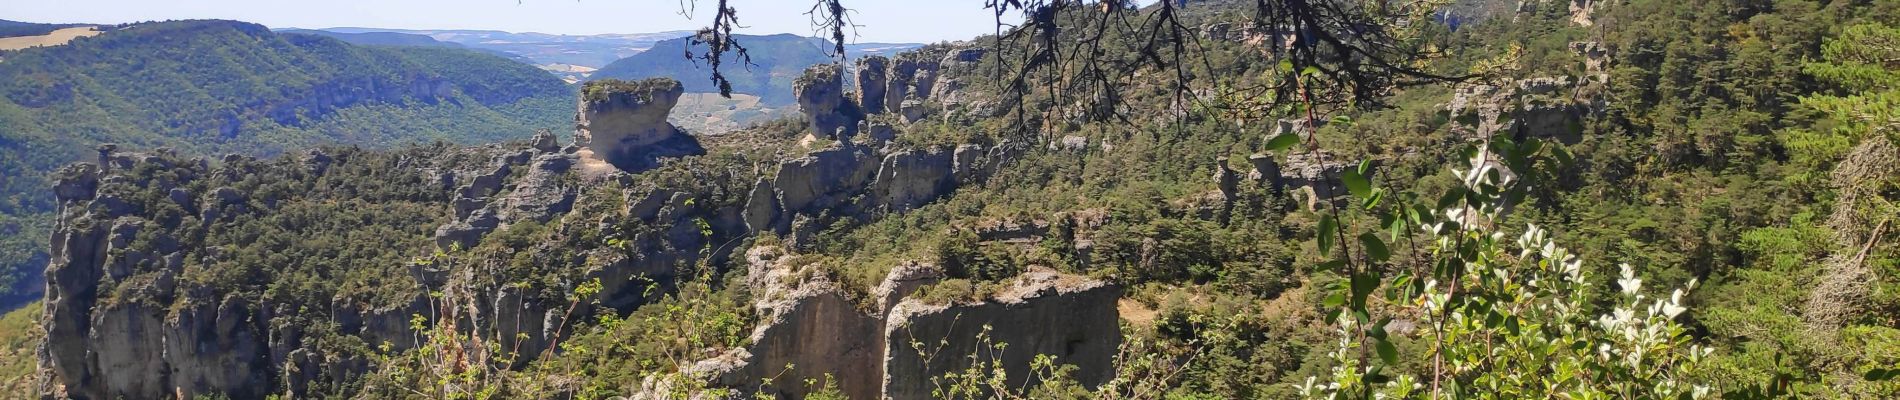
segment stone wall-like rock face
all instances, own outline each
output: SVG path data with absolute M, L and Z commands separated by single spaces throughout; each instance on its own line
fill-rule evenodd
M 1566 76 L 1529 78 L 1466 86 L 1457 90 L 1447 107 L 1457 125 L 1477 138 L 1488 137 L 1506 130 L 1529 137 L 1553 139 L 1570 144 L 1581 141 L 1583 118 L 1601 112 L 1607 108 L 1604 98 L 1598 94 L 1605 83 L 1602 76 L 1591 79 L 1575 79 Z M 1589 54 L 1589 46 L 1581 46 L 1578 50 Z M 1597 60 L 1602 64 L 1608 60 Z
M 921 150 L 911 150 L 892 153 L 885 157 L 874 181 L 872 191 L 879 206 L 898 211 L 912 209 L 935 200 L 947 194 L 956 187 L 952 152 L 938 148 Z
M 48 290 L 41 324 L 53 339 L 42 343 L 40 362 L 44 396 L 86 399 L 195 397 L 210 394 L 248 398 L 263 397 L 271 389 L 266 346 L 259 327 L 259 312 L 236 299 L 204 300 L 193 298 L 178 300 L 177 276 L 183 272 L 184 258 L 178 243 L 166 230 L 179 228 L 143 219 L 140 207 L 98 192 L 101 186 L 132 184 L 90 163 L 67 167 L 55 191 L 63 210 L 52 246 L 52 260 L 46 271 Z M 215 218 L 243 201 L 243 195 L 228 187 L 209 193 L 202 206 Z M 116 168 L 130 168 L 149 163 L 164 168 L 175 167 L 164 159 L 112 154 L 105 149 L 101 159 Z M 174 186 L 184 182 L 154 181 L 160 190 L 168 190 L 173 203 L 195 208 L 188 191 Z M 178 170 L 174 176 L 195 177 L 205 168 L 200 163 Z M 113 293 L 100 293 L 101 281 L 117 282 Z M 137 237 L 151 246 L 133 247 Z
M 1113 377 L 1113 361 L 1122 341 L 1116 304 L 1123 290 L 1117 285 L 1044 271 L 1026 273 L 996 299 L 974 304 L 931 305 L 915 299 L 901 302 L 888 313 L 882 396 L 893 399 L 929 399 L 935 386 L 929 379 L 970 367 L 972 354 L 987 354 L 991 345 L 1005 344 L 1001 360 L 1011 388 L 1033 385 L 1030 363 L 1038 355 L 1054 356 L 1057 363 L 1077 366 L 1075 378 L 1090 389 Z M 924 348 L 921 352 L 912 345 L 919 342 Z
M 885 110 L 893 112 L 903 109 L 903 102 L 912 99 L 921 100 L 927 98 L 934 87 L 940 60 L 926 53 L 904 53 L 892 60 L 885 93 Z
M 886 112 L 885 104 L 886 92 L 889 82 L 889 59 L 883 56 L 867 56 L 859 59 L 855 64 L 857 88 L 856 101 L 865 114 L 872 115 Z
M 1058 363 L 1076 365 L 1079 382 L 1093 388 L 1109 379 L 1121 340 L 1116 304 L 1122 289 L 1104 282 L 1039 270 L 1020 277 L 990 301 L 938 306 L 907 297 L 921 288 L 941 281 L 945 275 L 932 264 L 907 263 L 895 267 L 872 294 L 876 303 L 868 314 L 833 283 L 811 269 L 819 266 L 795 262 L 781 247 L 757 247 L 748 252 L 748 284 L 755 296 L 755 312 L 762 317 L 747 346 L 701 362 L 694 369 L 717 385 L 746 393 L 800 399 L 817 390 L 805 382 L 833 382 L 842 393 L 853 399 L 922 399 L 931 397 L 931 378 L 968 367 L 971 354 L 985 354 L 985 346 L 1007 343 L 1004 362 L 1013 387 L 1036 384 L 1028 380 L 1030 361 L 1038 355 L 1056 356 Z M 922 354 L 912 343 L 922 343 L 930 355 Z
M 754 307 L 761 320 L 752 333 L 750 345 L 728 356 L 733 360 L 714 380 L 723 387 L 758 388 L 760 383 L 769 380 L 762 393 L 789 399 L 803 398 L 830 382 L 852 399 L 877 399 L 878 363 L 882 348 L 875 339 L 883 326 L 880 320 L 863 312 L 833 283 L 822 279 L 803 281 L 796 276 L 812 272 L 796 266 L 779 248 L 761 247 L 748 252 L 748 281 L 755 294 Z
M 782 164 L 772 186 L 779 190 L 783 202 L 782 209 L 789 213 L 810 213 L 843 205 L 848 200 L 866 187 L 876 170 L 876 160 L 867 149 L 852 147 L 835 147 L 810 153 L 806 156 L 786 161 Z

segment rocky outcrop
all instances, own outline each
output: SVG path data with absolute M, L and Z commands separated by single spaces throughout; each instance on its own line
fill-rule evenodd
M 822 210 L 840 206 L 867 186 L 876 170 L 877 159 L 865 148 L 840 146 L 812 152 L 805 156 L 783 162 L 773 183 L 783 203 L 781 209 L 794 213 L 816 213 Z
M 990 300 L 952 304 L 935 304 L 907 297 L 919 290 L 943 280 L 943 272 L 928 264 L 908 263 L 897 265 L 871 294 L 877 302 L 868 313 L 817 269 L 821 267 L 775 247 L 758 247 L 748 252 L 748 283 L 755 296 L 754 310 L 761 319 L 751 335 L 751 344 L 700 362 L 691 371 L 718 386 L 753 394 L 802 399 L 829 381 L 851 399 L 920 399 L 932 397 L 930 378 L 970 366 L 972 355 L 990 354 L 986 346 L 1008 344 L 1003 361 L 1013 388 L 1036 384 L 1027 377 L 1031 359 L 1043 355 L 1054 356 L 1059 364 L 1075 365 L 1078 381 L 1092 388 L 1110 377 L 1121 339 L 1116 304 L 1122 289 L 1106 282 L 1036 270 L 1008 283 Z M 914 343 L 929 345 L 928 354 L 920 354 Z
M 895 112 L 903 109 L 903 103 L 907 100 L 925 100 L 930 94 L 935 84 L 940 64 L 940 58 L 934 57 L 932 53 L 923 51 L 914 51 L 901 54 L 894 58 L 891 63 L 885 94 L 885 110 Z
M 889 83 L 889 58 L 874 55 L 860 58 L 855 65 L 857 89 L 855 101 L 867 115 L 883 114 L 886 110 L 885 105 L 886 93 Z
M 748 252 L 748 282 L 755 295 L 754 310 L 761 320 L 750 336 L 750 345 L 702 365 L 714 375 L 716 383 L 722 386 L 748 389 L 782 398 L 799 399 L 822 387 L 829 381 L 852 399 L 877 399 L 878 360 L 882 349 L 874 339 L 883 325 L 880 320 L 859 310 L 837 285 L 823 278 L 804 279 L 803 276 L 817 276 L 816 265 L 795 263 L 792 256 L 775 247 L 759 247 Z
M 1075 379 L 1091 389 L 1113 376 L 1113 362 L 1122 341 L 1116 304 L 1122 293 L 1121 287 L 1103 282 L 1046 271 L 1032 271 L 1016 279 L 990 300 L 964 304 L 932 304 L 916 299 L 906 300 L 893 307 L 886 316 L 883 397 L 895 399 L 928 399 L 935 388 L 929 379 L 972 366 L 972 357 L 990 357 L 990 346 L 1005 345 L 1000 362 L 1006 372 L 1008 387 L 1027 387 L 1037 384 L 1029 370 L 1033 359 L 1042 355 L 1053 356 L 1058 364 L 1075 365 Z M 921 343 L 925 349 L 913 348 L 913 343 Z
M 1332 154 L 1323 152 L 1315 154 L 1296 152 L 1287 156 L 1287 161 L 1281 169 L 1275 185 L 1276 191 L 1293 191 L 1297 201 L 1304 205 L 1307 210 L 1315 209 L 1321 201 L 1331 201 L 1334 206 L 1340 206 L 1349 193 L 1343 184 L 1343 178 L 1347 168 L 1357 168 L 1354 164 L 1341 160 L 1337 160 Z
M 178 287 L 184 268 L 185 255 L 165 222 L 145 220 L 142 207 L 111 194 L 135 183 L 110 172 L 120 168 L 179 168 L 166 178 L 143 183 L 170 194 L 163 202 L 192 203 L 189 191 L 179 187 L 207 169 L 203 163 L 178 164 L 164 157 L 151 158 L 101 151 L 106 168 L 81 163 L 62 170 L 55 192 L 63 209 L 53 236 L 52 261 L 45 270 L 48 284 L 42 325 L 54 339 L 42 343 L 40 365 L 44 379 L 43 396 L 82 399 L 198 397 L 205 394 L 257 399 L 269 393 L 271 379 L 265 366 L 269 356 L 259 326 L 259 311 L 238 298 L 209 299 Z M 208 194 L 202 206 L 220 215 L 245 202 L 245 196 L 230 188 L 220 188 Z
M 1606 73 L 1611 60 L 1609 50 L 1599 42 L 1595 41 L 1570 42 L 1569 48 L 1584 59 L 1585 74 L 1600 76 Z M 1608 77 L 1599 77 L 1599 80 L 1604 80 Z
M 819 137 L 832 138 L 847 138 L 856 135 L 858 122 L 863 120 L 863 113 L 854 102 L 848 101 L 844 92 L 842 68 L 836 64 L 821 64 L 812 66 L 805 70 L 803 75 L 794 81 L 793 85 L 798 105 L 813 133 Z
M 583 87 L 576 114 L 577 144 L 582 148 L 578 155 L 584 159 L 604 161 L 624 171 L 636 172 L 654 168 L 662 158 L 704 154 L 704 150 L 696 139 L 667 122 L 668 115 L 683 93 L 683 88 L 679 82 L 664 77 L 634 82 L 609 79 L 587 82 Z
M 1588 27 L 1594 25 L 1593 13 L 1596 11 L 1598 0 L 1569 0 L 1569 5 L 1570 20 L 1575 24 L 1579 26 Z
M 1486 84 L 1469 85 L 1458 89 L 1447 106 L 1458 127 L 1476 138 L 1489 137 L 1507 129 L 1514 135 L 1558 140 L 1570 144 L 1581 140 L 1583 118 L 1602 112 L 1606 107 L 1602 96 L 1598 95 L 1602 82 L 1589 80 L 1574 80 L 1569 77 L 1540 77 Z
M 952 152 L 939 148 L 901 151 L 887 155 L 882 162 L 872 187 L 872 195 L 879 206 L 891 210 L 909 210 L 935 200 L 951 192 L 956 187 Z

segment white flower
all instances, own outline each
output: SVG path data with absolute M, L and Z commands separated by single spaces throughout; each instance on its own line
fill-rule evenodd
M 1686 310 L 1686 307 L 1681 306 L 1682 300 L 1684 293 L 1682 289 L 1677 289 L 1672 293 L 1670 301 L 1662 307 L 1663 314 L 1668 318 L 1673 319 Z
M 1621 278 L 1617 280 L 1618 285 L 1626 295 L 1636 295 L 1640 290 L 1641 284 L 1641 280 L 1634 276 L 1633 267 L 1626 263 L 1620 265 L 1621 271 Z

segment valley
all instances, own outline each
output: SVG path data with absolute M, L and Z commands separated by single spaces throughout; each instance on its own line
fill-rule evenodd
M 979 2 L 987 33 L 924 45 L 832 42 L 796 34 L 757 34 L 745 24 L 808 19 L 812 36 L 842 37 L 858 23 L 921 29 L 957 10 L 938 3 L 908 3 L 924 15 L 872 14 L 880 7 L 846 0 L 776 14 L 752 4 L 704 10 L 701 34 L 557 35 L 480 30 L 282 29 L 223 19 L 114 24 L 57 45 L 0 51 L 0 286 L 0 303 L 22 305 L 0 318 L 0 391 L 48 399 L 182 398 L 547 399 L 1664 399 L 1897 398 L 1900 388 L 1900 125 L 1900 3 L 1887 1 L 1561 0 L 1348 3 L 1281 0 Z M 38 38 L 76 26 L 0 23 L 0 29 Z

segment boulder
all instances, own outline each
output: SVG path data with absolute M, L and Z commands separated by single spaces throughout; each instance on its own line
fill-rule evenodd
M 914 123 L 923 119 L 927 110 L 923 101 L 916 99 L 910 99 L 901 102 L 899 108 L 903 121 L 907 124 Z
M 1067 135 L 1055 141 L 1049 142 L 1048 149 L 1072 152 L 1081 152 L 1086 150 L 1088 146 L 1088 138 L 1083 136 Z
M 783 209 L 775 188 L 762 176 L 755 184 L 753 189 L 749 195 L 743 218 L 749 231 L 754 233 L 767 232 L 782 233 L 779 223 L 785 220 L 782 215 Z

